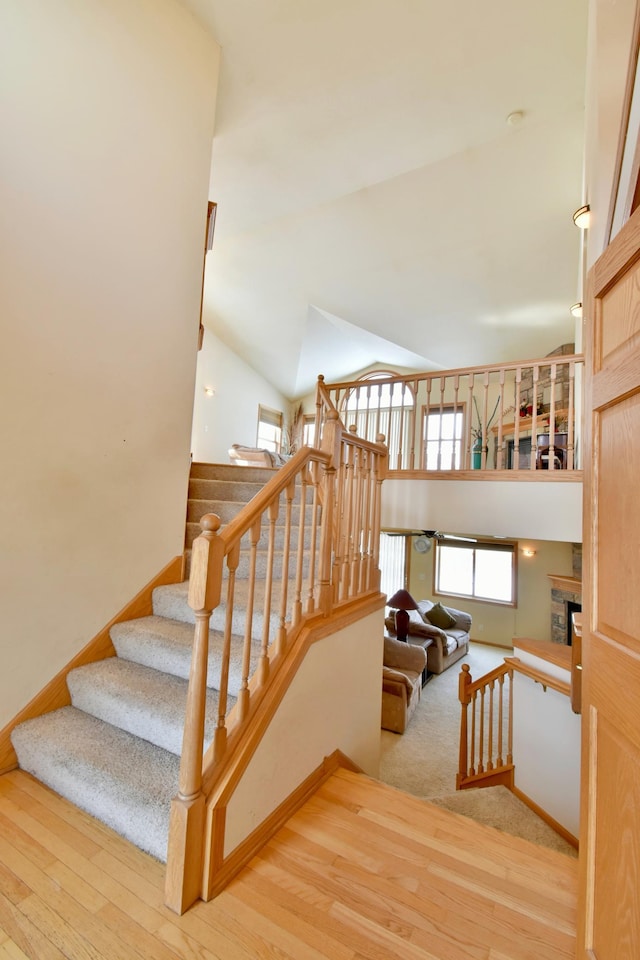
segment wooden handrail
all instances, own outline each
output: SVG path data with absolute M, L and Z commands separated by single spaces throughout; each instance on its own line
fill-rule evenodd
M 166 903 L 180 913 L 201 894 L 202 865 L 207 857 L 211 823 L 209 811 L 205 824 L 206 787 L 215 780 L 214 771 L 226 758 L 231 722 L 236 745 L 239 729 L 248 725 L 259 701 L 286 661 L 291 641 L 307 617 L 329 617 L 336 605 L 379 594 L 378 550 L 381 506 L 380 486 L 386 472 L 387 450 L 383 443 L 362 439 L 345 429 L 334 406 L 327 402 L 319 448 L 303 448 L 293 456 L 223 530 L 218 516 L 208 513 L 201 519 L 202 533 L 193 543 L 188 600 L 195 617 L 195 637 L 189 684 L 178 794 L 172 803 L 167 863 Z M 218 680 L 219 704 L 213 744 L 203 759 L 210 619 L 221 603 L 222 656 Z M 233 645 L 242 644 L 242 674 L 236 706 L 229 710 L 229 672 Z M 236 611 L 237 573 L 243 549 L 249 573 L 245 609 Z M 264 524 L 268 532 L 263 591 L 257 591 L 257 552 Z M 283 548 L 276 551 L 276 526 L 284 503 Z M 259 641 L 256 671 L 250 677 L 250 666 Z M 243 637 L 238 636 L 238 613 L 243 615 Z M 305 547 L 307 524 L 310 529 L 309 546 Z M 294 500 L 300 516 L 294 524 Z M 303 602 L 306 569 L 306 609 Z M 310 487 L 313 492 L 310 504 L 307 499 Z
M 520 673 L 541 684 L 544 688 L 549 687 L 570 698 L 571 692 L 570 683 L 558 679 L 523 662 L 518 657 L 509 657 L 504 660 L 513 670 Z

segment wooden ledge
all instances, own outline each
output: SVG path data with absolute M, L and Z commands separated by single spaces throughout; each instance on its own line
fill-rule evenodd
M 571 691 L 569 682 L 564 682 L 522 662 L 518 657 L 505 658 L 505 662 L 516 672 L 518 672 L 541 684 L 545 690 L 550 687 L 570 698 Z
M 570 592 L 582 595 L 582 581 L 579 579 L 572 576 L 548 574 L 548 577 L 553 587 L 566 592 Z
M 569 671 L 571 670 L 571 647 L 567 645 L 559 644 L 548 641 L 538 640 L 524 637 L 526 638 L 513 638 L 513 647 L 538 657 L 546 661 Z

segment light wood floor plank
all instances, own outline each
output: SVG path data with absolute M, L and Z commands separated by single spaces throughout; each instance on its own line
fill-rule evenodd
M 163 867 L 19 770 L 0 779 L 0 960 L 277 960 L 572 960 L 575 943 L 576 862 L 419 801 L 360 775 L 339 771 L 305 804 L 215 901 L 198 905 L 179 918 L 163 904 Z

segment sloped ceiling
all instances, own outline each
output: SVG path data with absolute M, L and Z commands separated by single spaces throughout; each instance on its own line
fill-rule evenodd
M 181 0 L 214 34 L 223 48 L 210 195 L 218 204 L 214 247 L 206 264 L 204 323 L 289 398 L 309 391 L 318 373 L 337 380 L 374 361 L 425 369 L 541 356 L 575 336 L 569 305 L 577 299 L 580 237 L 570 217 L 581 202 L 587 0 L 490 1 L 454 0 L 447 4 L 415 0 Z M 523 113 L 519 124 L 506 123 L 514 110 Z

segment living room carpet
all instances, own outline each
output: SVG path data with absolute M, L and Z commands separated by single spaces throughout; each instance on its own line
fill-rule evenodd
M 432 677 L 422 691 L 421 700 L 405 732 L 401 735 L 382 730 L 379 780 L 453 811 L 510 833 L 574 856 L 577 851 L 505 787 L 480 788 L 456 791 L 456 776 L 458 765 L 460 718 L 461 710 L 458 698 L 458 680 L 462 663 L 468 663 L 474 681 L 499 665 L 513 650 L 471 642 L 468 655 L 443 673 Z

